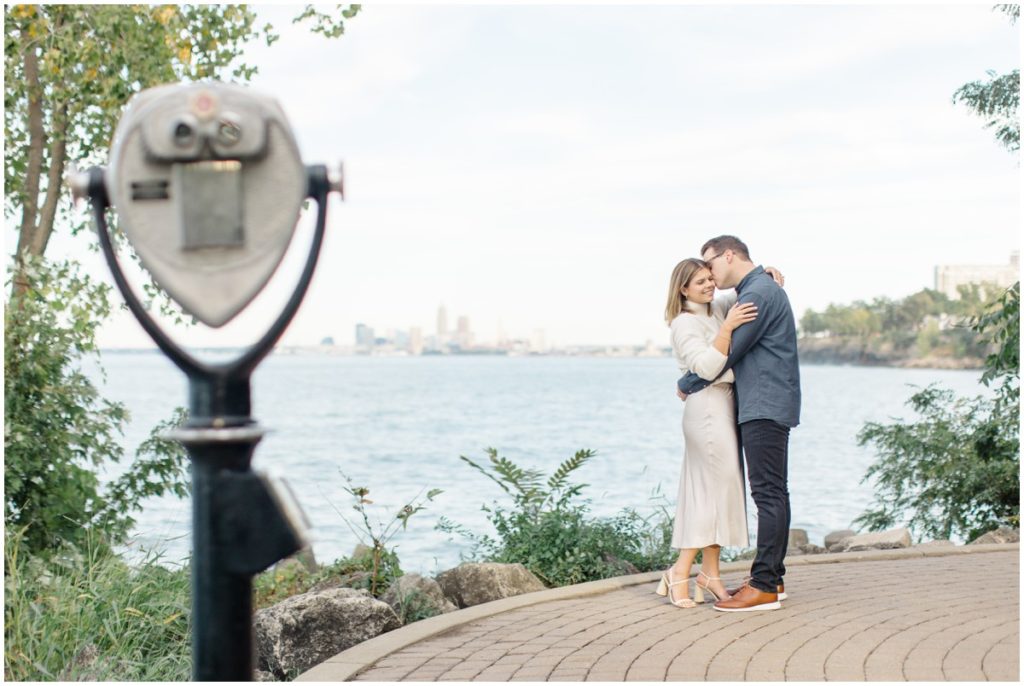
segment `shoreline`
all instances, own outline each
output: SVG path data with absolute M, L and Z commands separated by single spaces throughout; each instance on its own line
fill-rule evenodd
M 632 354 L 621 352 L 622 347 L 610 346 L 604 349 L 582 350 L 569 350 L 524 354 L 495 351 L 471 351 L 454 353 L 419 355 L 386 353 L 382 354 L 370 354 L 347 351 L 342 347 L 308 346 L 281 346 L 273 350 L 270 355 L 314 357 L 383 358 L 478 358 L 483 357 L 536 358 L 653 359 L 671 358 L 671 353 L 657 354 L 644 353 Z M 932 356 L 921 358 L 882 359 L 870 357 L 858 359 L 839 354 L 830 355 L 821 350 L 813 351 L 802 351 L 801 366 L 814 367 L 824 366 L 845 367 L 979 371 L 984 368 L 984 361 L 977 358 L 965 358 Z M 147 348 L 99 348 L 100 355 L 142 355 L 161 354 L 157 347 Z M 224 355 L 242 352 L 245 348 L 239 347 L 205 348 L 190 349 L 194 352 Z

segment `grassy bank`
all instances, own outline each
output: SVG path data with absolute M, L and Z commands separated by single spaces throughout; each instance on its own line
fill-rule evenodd
M 103 545 L 70 546 L 50 554 L 30 554 L 20 534 L 5 535 L 5 679 L 13 681 L 187 681 L 191 678 L 190 571 L 187 567 L 168 569 L 155 554 L 131 565 Z M 593 451 L 581 451 L 561 464 L 550 478 L 520 468 L 490 450 L 487 467 L 462 459 L 503 486 L 512 501 L 485 506 L 495 527 L 494 535 L 477 535 L 449 522 L 438 527 L 469 537 L 474 544 L 473 560 L 522 563 L 550 587 L 661 568 L 670 564 L 673 555 L 669 546 L 671 515 L 664 507 L 645 517 L 630 508 L 611 518 L 593 517 L 589 511 L 589 501 L 579 496 L 584 484 L 570 483 L 569 476 L 593 457 Z M 341 586 L 364 589 L 379 598 L 402 572 L 390 538 L 403 530 L 406 520 L 425 506 L 416 498 L 398 511 L 383 532 L 372 527 L 366 488 L 349 486 L 349 491 L 366 527 L 362 531 L 370 545 L 361 547 L 353 556 L 322 566 L 307 566 L 295 558 L 254 577 L 254 606 L 257 610 L 310 590 Z M 412 593 L 394 608 L 404 625 L 431 616 L 440 610 Z
M 97 545 L 83 550 L 65 549 L 50 559 L 24 555 L 18 534 L 5 536 L 5 680 L 18 681 L 60 680 L 133 681 L 185 681 L 190 680 L 189 569 L 165 569 L 153 555 L 135 568 Z

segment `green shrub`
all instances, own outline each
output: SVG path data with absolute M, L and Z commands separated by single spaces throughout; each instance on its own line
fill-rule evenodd
M 858 435 L 859 444 L 874 444 L 880 457 L 867 471 L 863 481 L 874 480 L 877 502 L 854 522 L 875 531 L 905 523 L 916 535 L 946 539 L 957 536 L 970 540 L 1000 525 L 1019 526 L 1020 490 L 1019 281 L 973 320 L 972 327 L 994 351 L 987 357 L 982 382 L 995 388 L 995 398 L 957 398 L 954 392 L 932 385 L 915 393 L 907 403 L 919 414 L 919 420 L 911 423 L 867 423 Z
M 135 522 L 129 513 L 139 510 L 141 499 L 170 492 L 180 496 L 187 494 L 186 452 L 178 443 L 157 438 L 156 434 L 185 418 L 180 409 L 172 420 L 155 428 L 154 435 L 141 446 L 135 460 L 122 477 L 101 488 L 98 470 L 124 457 L 118 438 L 129 415 L 122 404 L 104 400 L 80 368 L 86 357 L 98 355 L 94 333 L 109 314 L 108 286 L 94 283 L 72 262 L 50 264 L 40 260 L 25 266 L 29 285 L 23 293 L 9 297 L 5 311 L 4 377 L 5 381 L 5 527 L 23 532 L 20 545 L 32 553 L 48 554 L 66 544 L 84 546 L 86 536 L 93 536 L 90 545 L 122 543 Z
M 171 570 L 159 565 L 158 555 L 149 555 L 141 564 L 132 568 L 102 545 L 64 546 L 48 558 L 34 556 L 23 544 L 23 532 L 12 533 L 8 528 L 5 539 L 5 680 L 18 681 L 59 680 L 128 681 L 188 681 L 191 675 L 190 620 L 190 578 L 188 568 Z
M 497 503 L 483 507 L 495 529 L 496 536 L 478 535 L 442 516 L 437 529 L 463 536 L 473 543 L 471 558 L 503 563 L 521 563 L 548 585 L 557 586 L 572 584 L 666 566 L 672 556 L 669 542 L 671 523 L 664 514 L 643 518 L 634 510 L 625 510 L 616 517 L 596 518 L 589 514 L 589 501 L 579 497 L 586 484 L 571 484 L 568 476 L 595 456 L 594 450 L 581 450 L 560 465 L 546 481 L 541 471 L 521 468 L 488 447 L 489 465 L 484 467 L 463 456 L 462 460 L 501 487 L 513 499 L 511 508 Z

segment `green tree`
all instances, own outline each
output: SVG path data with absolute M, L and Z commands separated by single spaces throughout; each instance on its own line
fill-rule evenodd
M 914 423 L 867 423 L 858 435 L 859 444 L 874 444 L 880 458 L 868 469 L 863 481 L 875 480 L 875 504 L 855 521 L 873 531 L 888 528 L 904 520 L 916 534 L 948 539 L 954 535 L 971 539 L 1001 524 L 1019 525 L 1020 413 L 1019 378 L 1020 330 L 1019 309 L 1020 287 L 1019 281 L 973 320 L 972 328 L 995 350 L 987 357 L 982 382 L 995 389 L 995 397 L 957 398 L 951 391 L 932 385 L 914 394 L 908 402 L 920 418 Z
M 181 447 L 153 438 L 144 444 L 127 474 L 104 489 L 99 486 L 97 469 L 124 456 L 117 440 L 127 416 L 123 406 L 104 400 L 80 368 L 85 357 L 96 354 L 95 331 L 109 313 L 108 289 L 90 280 L 72 261 L 49 266 L 43 258 L 56 226 L 79 232 L 87 223 L 74 215 L 62 181 L 70 160 L 84 166 L 103 161 L 122 107 L 140 90 L 163 83 L 229 77 L 245 82 L 257 70 L 241 60 L 245 45 L 260 38 L 271 44 L 276 38 L 271 25 L 255 28 L 256 14 L 244 5 L 5 5 L 5 219 L 17 221 L 18 237 L 5 311 L 5 524 L 26 529 L 23 544 L 28 551 L 54 550 L 63 542 L 77 543 L 91 526 L 103 531 L 111 543 L 122 539 L 132 524 L 131 514 L 146 495 L 185 492 Z M 344 32 L 344 21 L 356 15 L 360 6 L 339 7 L 331 15 L 307 8 L 294 21 L 314 21 L 313 31 L 332 38 Z
M 929 319 L 916 335 L 916 342 L 917 352 L 919 356 L 924 357 L 930 355 L 940 342 L 941 336 L 938 324 L 934 319 Z
M 998 76 L 994 70 L 987 70 L 988 81 L 979 80 L 970 82 L 960 87 L 952 97 L 954 103 L 962 102 L 977 115 L 987 119 L 985 127 L 994 129 L 996 140 L 1012 152 L 1019 152 L 1019 133 L 1020 123 L 1018 115 L 1020 84 L 1019 68 Z M 1016 4 L 1004 4 L 993 7 L 1008 16 L 1012 26 L 1019 18 L 1020 5 Z
M 800 323 L 801 332 L 805 335 L 820 333 L 826 331 L 826 324 L 822 315 L 808 308 L 801 318 Z
M 44 255 L 58 216 L 72 224 L 68 195 L 61 185 L 69 159 L 94 164 L 106 151 L 122 107 L 134 93 L 150 86 L 176 81 L 211 78 L 241 54 L 242 44 L 262 34 L 253 28 L 255 14 L 243 6 L 19 5 L 5 7 L 5 216 L 20 214 L 17 260 Z M 245 78 L 253 69 L 243 64 L 235 69 L 235 77 Z
M 80 230 L 85 222 L 72 216 L 70 198 L 61 185 L 70 160 L 84 166 L 100 162 L 105 155 L 122 108 L 133 95 L 146 88 L 165 83 L 229 77 L 246 82 L 257 69 L 241 60 L 246 44 L 261 39 L 271 44 L 278 38 L 269 24 L 257 29 L 255 12 L 243 5 L 5 5 L 5 217 L 10 219 L 20 214 L 16 260 L 44 254 L 58 217 L 73 230 Z M 314 20 L 313 31 L 333 38 L 344 33 L 344 21 L 358 14 L 360 5 L 339 6 L 335 16 L 307 8 L 294 21 Z M 23 276 L 16 279 L 17 288 L 25 288 Z

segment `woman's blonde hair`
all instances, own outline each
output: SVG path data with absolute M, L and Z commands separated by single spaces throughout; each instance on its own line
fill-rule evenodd
M 708 265 L 702 260 L 695 258 L 687 258 L 678 263 L 673 270 L 670 281 L 670 285 L 665 312 L 666 322 L 669 326 L 675 317 L 685 310 L 686 299 L 681 290 L 688 286 L 693 276 L 702 269 L 709 269 Z M 707 307 L 708 314 L 711 315 L 711 306 L 708 302 Z

